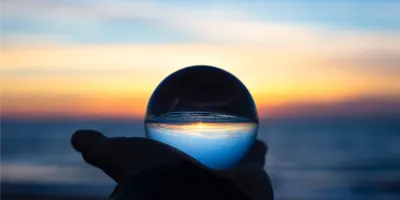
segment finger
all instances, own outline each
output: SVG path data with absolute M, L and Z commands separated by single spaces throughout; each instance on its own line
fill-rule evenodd
M 106 164 L 107 160 L 104 159 L 104 152 L 108 151 L 106 145 L 108 138 L 101 133 L 97 131 L 93 130 L 78 130 L 72 135 L 71 140 L 72 147 L 77 151 L 80 152 L 83 158 L 87 163 L 99 168 L 105 172 L 109 176 L 115 180 L 118 175 L 116 174 L 117 170 L 111 169 L 109 165 Z
M 239 165 L 249 164 L 254 164 L 258 165 L 262 168 L 264 167 L 265 163 L 265 159 L 268 148 L 266 144 L 262 141 L 260 140 L 256 140 L 252 147 L 246 155 L 240 162 Z
M 273 191 L 270 180 L 268 175 L 264 169 L 265 161 L 266 154 L 268 149 L 267 145 L 261 140 L 256 140 L 252 147 L 246 155 L 236 167 L 219 171 L 219 173 L 233 181 L 243 189 L 249 194 L 253 194 L 254 199 L 273 199 Z
M 241 188 L 249 194 L 252 194 L 254 199 L 273 199 L 274 193 L 273 195 L 273 190 L 271 182 L 269 176 L 263 168 L 256 164 L 244 164 L 237 167 L 229 169 L 219 171 L 220 174 L 226 177 L 231 180 L 235 183 Z
M 93 130 L 77 130 L 73 135 L 71 139 L 71 143 L 74 149 L 78 151 L 79 152 L 83 153 L 90 150 L 92 148 L 97 144 L 102 141 L 106 139 L 106 137 L 101 133 L 97 131 Z
M 100 169 L 104 172 L 110 177 L 116 181 L 121 175 L 121 170 L 117 168 L 111 164 L 112 161 L 109 154 L 116 154 L 113 148 L 108 144 L 110 139 L 105 136 L 101 133 L 97 131 L 93 130 L 78 130 L 72 135 L 71 139 L 71 143 L 74 149 L 81 153 L 82 157 L 87 163 L 92 165 Z
M 137 170 L 144 167 L 164 162 L 173 162 L 185 160 L 201 165 L 196 160 L 174 148 L 156 141 L 144 138 L 128 138 L 124 137 L 118 138 L 107 138 L 97 131 L 83 130 L 77 132 L 72 136 L 72 141 L 74 148 L 81 152 L 85 161 L 92 165 L 101 169 L 109 176 L 117 182 L 124 178 L 130 171 Z

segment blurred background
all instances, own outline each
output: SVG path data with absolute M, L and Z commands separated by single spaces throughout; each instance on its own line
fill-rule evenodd
M 309 0 L 257 1 L 179 1 L 58 0 L 3 0 L 1 4 L 1 185 L 2 199 L 22 198 L 31 199 L 35 196 L 49 197 L 106 198 L 115 184 L 102 173 L 86 164 L 70 146 L 69 138 L 76 129 L 84 128 L 97 129 L 109 136 L 144 136 L 143 118 L 149 96 L 163 78 L 177 70 L 190 65 L 203 64 L 217 66 L 234 74 L 248 87 L 256 102 L 261 120 L 258 137 L 269 145 L 266 169 L 270 174 L 277 199 L 400 199 L 400 2 L 393 0 L 345 0 L 323 1 Z

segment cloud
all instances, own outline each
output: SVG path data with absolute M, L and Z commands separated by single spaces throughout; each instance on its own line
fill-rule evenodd
M 48 46 L 46 47 L 65 46 L 63 47 L 70 45 L 67 38 L 65 36 L 48 34 L 16 34 L 12 33 L 14 34 L 3 34 L 0 36 L 1 40 L 0 48 L 5 49 L 16 47 L 23 47 L 32 46 L 41 47 Z
M 255 13 L 263 11 L 268 11 L 264 14 L 271 16 L 277 15 L 295 18 L 296 17 L 303 17 L 308 16 L 309 18 L 318 20 L 318 18 L 335 20 L 333 19 L 359 19 L 361 18 L 370 20 L 373 19 L 377 19 L 382 20 L 387 19 L 400 20 L 400 15 L 398 11 L 400 4 L 398 1 L 390 1 L 385 0 L 381 1 L 349 1 L 345 0 L 325 1 L 289 1 L 286 0 L 282 1 L 262 1 L 254 2 L 253 4 L 243 3 L 239 6 L 250 7 Z M 271 12 L 273 11 L 280 11 L 278 12 Z
M 260 109 L 267 118 L 282 117 L 325 117 L 360 116 L 395 116 L 400 117 L 400 95 L 378 95 L 366 95 L 349 98 L 334 102 L 312 102 L 312 99 L 308 102 L 298 102 L 286 104 L 282 106 L 266 106 Z
M 143 1 L 106 1 L 92 2 L 64 1 L 58 2 L 42 0 L 38 1 L 9 1 L 3 5 L 3 17 L 22 16 L 31 19 L 41 19 L 52 20 L 57 24 L 64 24 L 74 26 L 81 23 L 80 27 L 91 27 L 92 33 L 97 35 L 114 30 L 108 26 L 114 22 L 107 21 L 112 19 L 116 20 L 127 19 L 134 25 L 137 19 L 151 25 L 185 33 L 193 38 L 193 42 L 220 44 L 241 44 L 265 47 L 277 51 L 282 51 L 319 54 L 328 55 L 361 53 L 366 51 L 383 52 L 381 51 L 400 52 L 400 47 L 392 44 L 400 43 L 400 34 L 393 32 L 373 32 L 362 30 L 347 30 L 313 24 L 309 24 L 290 21 L 273 21 L 250 19 L 251 10 L 237 10 L 232 6 L 228 8 L 217 4 L 215 9 L 206 9 L 196 8 L 196 4 L 189 6 L 179 6 L 162 3 Z M 127 26 L 121 26 L 122 32 Z
M 226 3 L 217 1 L 205 4 L 199 3 L 180 3 L 157 1 L 135 1 L 113 0 L 109 1 L 105 0 L 95 1 L 74 1 L 32 0 L 14 0 L 3 2 L 2 11 L 3 16 L 21 15 L 37 17 L 44 16 L 56 16 L 62 18 L 69 18 L 80 17 L 100 19 L 119 18 L 133 18 L 164 19 L 168 21 L 170 15 L 174 16 L 185 15 L 192 13 L 199 18 L 209 17 L 216 18 L 237 16 L 238 14 L 246 12 L 246 16 L 238 16 L 248 18 L 253 17 L 254 13 L 278 14 L 284 13 L 289 16 L 294 16 L 307 13 L 316 16 L 329 14 L 339 17 L 344 15 L 354 17 L 365 14 L 382 19 L 387 18 L 392 18 L 399 19 L 400 15 L 397 11 L 400 6 L 400 3 L 393 1 L 370 1 L 366 2 L 342 1 L 301 2 L 293 1 L 274 1 L 232 2 Z
M 251 135 L 257 127 L 257 124 L 253 123 L 206 123 L 193 123 L 181 125 L 157 123 L 147 124 L 147 128 L 153 131 L 156 135 L 158 134 L 161 138 L 165 135 L 176 137 L 190 137 L 206 139 L 215 139 L 232 138 L 236 138 L 251 137 Z
M 8 77 L 37 77 L 35 78 L 43 77 L 45 78 L 51 76 L 73 77 L 86 76 L 84 77 L 91 76 L 110 76 L 115 75 L 119 76 L 125 74 L 130 74 L 131 76 L 142 73 L 142 74 L 147 72 L 143 70 L 131 69 L 101 69 L 103 70 L 97 69 L 70 69 L 66 68 L 60 69 L 41 69 L 21 68 L 16 69 L 10 69 L 0 70 L 2 76 Z
M 19 15 L 39 18 L 56 17 L 59 19 L 78 19 L 85 20 L 92 19 L 96 20 L 117 19 L 153 19 L 162 22 L 168 22 L 171 20 L 183 15 L 192 17 L 197 16 L 196 18 L 208 17 L 211 16 L 212 18 L 225 16 L 231 14 L 226 14 L 226 10 L 214 11 L 216 10 L 196 10 L 196 5 L 192 6 L 172 5 L 169 3 L 164 3 L 153 1 L 72 1 L 68 1 L 30 0 L 12 0 L 4 3 L 2 11 L 4 12 L 1 14 L 5 17 L 9 17 Z M 204 11 L 203 15 L 195 15 L 200 13 Z
M 142 1 L 77 1 L 13 0 L 2 2 L 2 21 L 18 18 L 26 23 L 37 22 L 42 26 L 57 31 L 30 32 L 26 30 L 17 34 L 2 29 L 1 57 L 2 95 L 26 94 L 24 104 L 34 94 L 44 92 L 52 94 L 69 93 L 89 94 L 93 90 L 100 96 L 100 91 L 118 91 L 119 95 L 127 93 L 133 94 L 133 88 L 149 94 L 162 78 L 180 68 L 195 64 L 209 64 L 221 67 L 239 76 L 261 103 L 267 105 L 271 102 L 298 99 L 321 99 L 338 98 L 374 92 L 391 93 L 398 94 L 400 90 L 399 79 L 400 35 L 399 31 L 386 31 L 332 27 L 323 23 L 306 23 L 293 20 L 274 21 L 256 18 L 253 14 L 286 12 L 291 13 L 311 11 L 315 13 L 330 12 L 334 15 L 355 14 L 361 8 L 374 13 L 382 13 L 396 19 L 396 4 L 378 5 L 363 2 L 361 6 L 338 3 L 294 4 L 262 4 L 251 10 L 251 5 L 241 9 L 242 4 L 228 4 L 215 3 L 206 8 L 194 3 L 175 5 L 169 3 Z M 137 24 L 144 24 L 160 28 L 155 33 L 156 37 L 164 38 L 163 44 L 138 44 L 129 40 L 125 43 L 111 44 L 107 37 L 120 37 L 119 32 L 134 38 L 149 32 L 130 27 Z M 177 38 L 179 32 L 191 38 L 184 44 L 177 44 L 165 37 L 166 32 L 173 30 Z M 99 37 L 95 44 L 81 44 L 84 39 Z M 104 106 L 100 104 L 95 108 L 101 110 Z M 125 107 L 133 104 L 124 102 Z M 20 105 L 12 104 L 17 109 Z
M 366 52 L 365 53 L 356 55 L 352 54 L 353 55 L 342 55 L 340 58 L 332 59 L 332 62 L 337 63 L 337 66 L 343 68 L 350 66 L 355 70 L 361 72 L 365 74 L 373 74 L 381 76 L 392 77 L 392 76 L 397 77 L 398 82 L 400 83 L 400 54 L 396 52 L 374 52 L 370 53 Z

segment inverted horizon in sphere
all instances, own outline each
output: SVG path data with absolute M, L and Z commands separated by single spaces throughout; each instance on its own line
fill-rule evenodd
M 220 123 L 216 122 L 190 122 L 182 123 L 150 122 L 145 124 L 146 134 L 149 138 L 162 142 L 180 150 L 199 161 L 203 164 L 211 168 L 222 169 L 233 167 L 239 162 L 252 146 L 257 134 L 258 124 L 253 122 L 224 122 Z
M 162 142 L 178 149 L 201 162 L 208 167 L 222 169 L 232 167 L 238 163 L 248 151 L 252 145 L 257 135 L 258 119 L 257 110 L 253 99 L 250 93 L 242 82 L 232 74 L 222 69 L 213 66 L 201 65 L 187 67 L 179 70 L 166 77 L 157 87 L 150 98 L 147 109 L 145 122 L 146 134 L 149 138 Z
M 147 123 L 147 126 L 156 129 L 166 135 L 178 137 L 181 135 L 185 135 L 189 137 L 191 136 L 203 138 L 212 139 L 232 138 L 239 137 L 245 134 L 251 134 L 252 129 L 258 124 L 254 123 L 245 123 L 229 122 L 221 123 L 199 122 L 193 123 Z

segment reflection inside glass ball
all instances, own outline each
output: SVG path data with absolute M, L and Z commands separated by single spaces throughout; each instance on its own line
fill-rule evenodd
M 179 70 L 172 74 L 162 81 L 153 93 L 148 104 L 145 121 L 146 136 L 174 147 L 191 156 L 210 168 L 221 169 L 229 168 L 235 166 L 245 155 L 249 150 L 253 144 L 257 134 L 258 122 L 258 116 L 254 101 L 246 87 L 235 77 L 231 74 L 221 69 L 209 66 L 193 66 Z
M 215 113 L 186 112 L 180 113 L 169 113 L 156 119 L 151 122 L 146 123 L 145 127 L 148 137 L 170 145 L 184 152 L 198 160 L 208 167 L 221 169 L 231 167 L 237 164 L 251 146 L 256 136 L 257 123 L 251 121 L 244 118 L 237 117 Z

